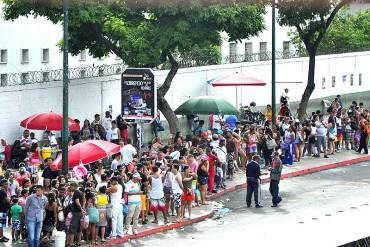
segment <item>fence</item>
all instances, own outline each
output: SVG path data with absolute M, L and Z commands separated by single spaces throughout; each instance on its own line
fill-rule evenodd
M 63 77 L 63 69 L 58 70 L 40 71 L 30 71 L 21 73 L 1 74 L 0 87 L 20 85 L 32 84 L 56 81 L 61 81 Z M 257 53 L 240 55 L 228 56 L 223 57 L 220 61 L 214 57 L 203 57 L 198 59 L 184 58 L 178 59 L 179 68 L 185 68 L 209 65 L 225 64 L 247 62 L 266 61 L 271 60 L 272 52 L 264 52 L 262 53 Z M 126 65 L 122 63 L 117 64 L 96 66 L 88 66 L 69 69 L 69 78 L 70 80 L 87 78 L 108 76 L 121 74 Z M 278 51 L 276 54 L 276 60 L 302 57 L 301 53 L 289 51 Z M 153 68 L 154 70 L 169 69 L 169 64 L 165 64 L 157 68 Z

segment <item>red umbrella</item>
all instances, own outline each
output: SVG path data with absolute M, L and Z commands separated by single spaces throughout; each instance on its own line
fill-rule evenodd
M 61 131 L 62 129 L 63 118 L 62 114 L 53 112 L 49 112 L 45 113 L 40 113 L 32 115 L 21 122 L 20 125 L 21 126 L 27 129 L 42 130 L 57 131 Z M 73 119 L 69 118 L 68 117 L 68 122 L 69 130 L 76 131 L 80 129 L 80 128 L 79 124 L 75 123 Z
M 231 75 L 218 77 L 215 78 L 207 81 L 210 85 L 214 87 L 227 86 L 265 86 L 266 82 L 263 81 L 255 78 L 243 75 L 243 74 L 236 73 Z
M 76 144 L 68 149 L 68 167 L 69 169 L 80 164 L 80 163 L 85 164 L 91 163 L 99 160 L 106 157 L 119 152 L 120 150 L 120 146 L 107 141 L 97 140 L 91 140 Z M 54 170 L 62 170 L 62 156 L 60 155 L 53 163 L 51 167 L 53 171 Z

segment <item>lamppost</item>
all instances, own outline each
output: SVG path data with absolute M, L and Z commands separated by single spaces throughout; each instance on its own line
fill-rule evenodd
M 62 173 L 66 176 L 68 173 L 68 86 L 69 82 L 68 67 L 68 0 L 63 0 L 63 119 L 62 142 Z
M 275 6 L 275 0 L 272 0 L 272 60 L 271 58 L 272 64 L 272 73 L 271 77 L 272 95 L 272 124 L 273 126 L 276 125 L 276 76 L 275 78 L 276 73 L 275 68 L 276 66 L 275 61 L 276 63 L 275 50 Z

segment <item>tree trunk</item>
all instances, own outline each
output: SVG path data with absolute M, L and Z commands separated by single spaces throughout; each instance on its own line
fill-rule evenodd
M 158 91 L 157 100 L 158 104 L 158 108 L 162 113 L 168 122 L 170 128 L 170 132 L 171 134 L 175 134 L 176 132 L 180 132 L 180 125 L 177 117 L 169 104 L 163 95 L 160 94 L 160 91 Z
M 308 76 L 307 85 L 301 99 L 301 101 L 297 110 L 298 115 L 298 119 L 302 122 L 305 119 L 307 106 L 311 95 L 315 88 L 315 65 L 316 49 L 307 49 L 307 50 L 309 54 L 309 65 Z
M 178 63 L 169 51 L 165 51 L 168 59 L 171 65 L 171 68 L 164 82 L 161 87 L 157 90 L 157 98 L 158 108 L 162 113 L 165 117 L 168 122 L 170 129 L 170 133 L 173 134 L 180 131 L 180 125 L 177 117 L 169 104 L 165 98 L 165 96 L 168 91 L 169 90 L 172 83 L 173 79 L 177 73 L 178 69 Z

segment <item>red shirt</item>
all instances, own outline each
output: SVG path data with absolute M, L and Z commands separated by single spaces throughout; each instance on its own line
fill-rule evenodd
M 209 170 L 210 174 L 211 172 L 215 173 L 215 161 L 219 159 L 218 158 L 217 156 L 213 154 L 209 154 L 208 156 L 209 166 Z

